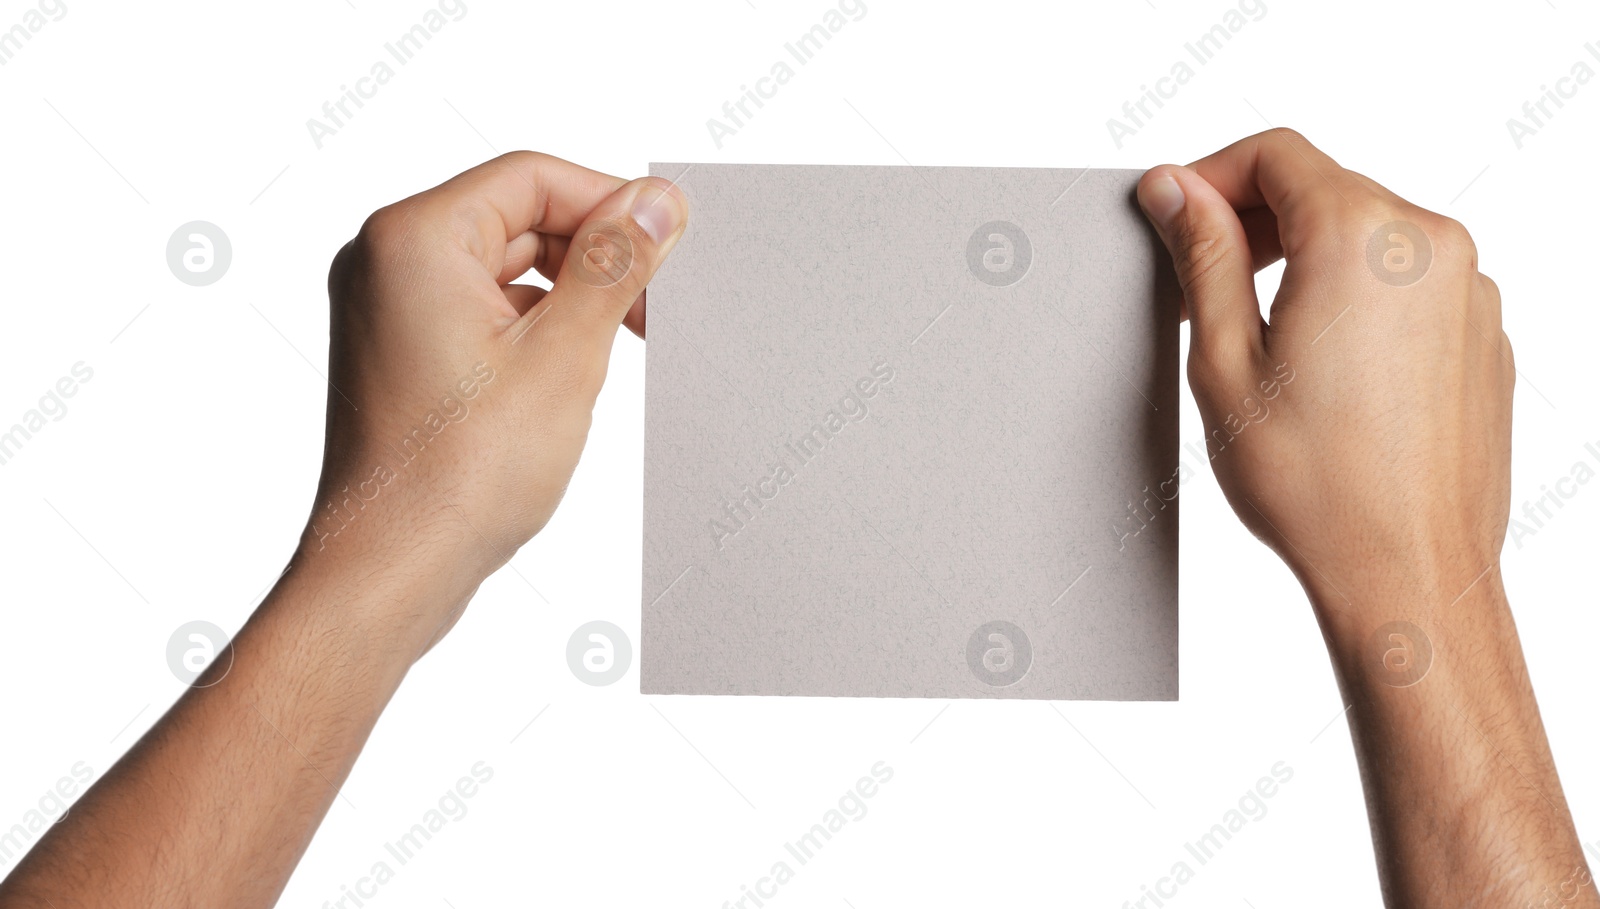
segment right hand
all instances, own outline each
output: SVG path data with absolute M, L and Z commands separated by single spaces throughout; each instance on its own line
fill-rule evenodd
M 1192 328 L 1188 374 L 1208 436 L 1207 445 L 1219 483 L 1240 520 L 1290 565 L 1316 602 L 1342 613 L 1382 604 L 1367 601 L 1400 589 L 1441 607 L 1498 559 L 1509 515 L 1510 423 L 1515 372 L 1496 285 L 1477 271 L 1476 249 L 1462 224 L 1407 202 L 1365 176 L 1345 169 L 1293 131 L 1278 129 L 1252 136 L 1185 167 L 1163 164 L 1141 179 L 1138 198 L 1174 258 Z M 1263 323 L 1252 273 L 1286 258 L 1281 287 Z

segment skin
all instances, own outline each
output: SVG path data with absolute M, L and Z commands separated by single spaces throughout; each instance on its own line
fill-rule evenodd
M 1156 167 L 1140 181 L 1139 199 L 1174 258 L 1192 327 L 1188 374 L 1208 435 L 1228 441 L 1211 462 L 1220 485 L 1242 522 L 1284 560 L 1304 586 L 1324 636 L 1349 710 L 1386 904 L 1395 907 L 1599 905 L 1551 756 L 1498 568 L 1510 507 L 1510 427 L 1515 369 L 1495 283 L 1477 271 L 1477 252 L 1463 225 L 1407 202 L 1362 175 L 1344 169 L 1294 131 L 1276 130 L 1253 136 L 1190 165 Z M 1418 227 L 1432 249 L 1432 262 L 1416 281 L 1400 286 L 1381 280 L 1366 258 L 1369 239 L 1381 226 L 1386 248 L 1396 220 Z M 1267 323 L 1261 319 L 1252 272 L 1282 258 L 1286 268 Z M 1294 379 L 1278 383 L 1266 417 L 1248 400 L 1264 400 L 1286 363 Z M 1395 620 L 1420 628 L 1396 638 L 1374 633 Z M 1414 671 L 1425 640 L 1433 657 L 1419 681 Z
M 333 263 L 327 446 L 315 509 L 288 571 L 211 669 L 38 843 L 0 887 L 4 907 L 273 905 L 378 718 L 412 664 L 450 629 L 482 581 L 548 522 L 577 463 L 619 324 L 644 334 L 643 287 L 681 233 L 688 206 L 677 189 L 659 180 L 626 181 L 525 151 L 502 157 L 374 214 Z M 1330 160 L 1294 133 L 1256 135 L 1188 167 L 1156 167 L 1141 182 L 1140 199 L 1173 254 L 1193 323 L 1189 376 L 1209 432 L 1275 381 L 1270 413 L 1231 440 L 1212 463 L 1235 512 L 1288 563 L 1307 589 L 1348 702 L 1389 906 L 1598 905 L 1560 789 L 1496 567 L 1509 511 L 1510 349 L 1499 326 L 1499 299 L 1459 225 L 1411 205 Z M 1425 277 L 1403 288 L 1378 280 L 1365 258 L 1372 229 L 1394 219 L 1419 225 L 1434 253 Z M 1396 649 L 1416 663 L 1416 640 L 1372 639 L 1378 626 L 1398 619 L 1422 628 L 1434 654 L 1420 682 L 1395 688 Z M 1269 326 L 1260 319 L 1251 274 L 1281 256 L 1289 259 Z M 387 474 L 406 438 L 433 415 L 425 448 Z M 509 283 L 531 268 L 555 280 L 550 293 Z

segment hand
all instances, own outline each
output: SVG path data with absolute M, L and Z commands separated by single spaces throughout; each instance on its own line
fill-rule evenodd
M 1406 202 L 1365 177 L 1343 169 L 1296 133 L 1278 129 L 1240 142 L 1189 166 L 1155 167 L 1140 182 L 1139 199 L 1172 253 L 1192 323 L 1189 371 L 1219 483 L 1239 517 L 1293 568 L 1313 602 L 1345 697 L 1388 906 L 1546 905 L 1555 893 L 1570 906 L 1600 907 L 1559 783 L 1497 566 L 1509 514 L 1510 419 L 1515 374 L 1495 284 L 1478 272 L 1475 248 L 1462 225 Z M 1254 290 L 1253 271 L 1286 258 L 1281 287 L 1264 324 Z
M 545 525 L 559 502 L 581 453 L 619 323 L 643 335 L 645 285 L 681 234 L 688 206 L 680 190 L 658 177 L 625 182 L 549 156 L 520 151 L 487 162 L 437 187 L 375 212 L 335 259 L 330 273 L 331 329 L 327 438 L 317 504 L 295 560 L 297 564 L 355 550 L 451 579 L 436 612 L 406 618 L 425 630 L 424 650 L 453 623 L 475 586 Z M 554 281 L 551 291 L 510 283 L 532 268 Z
M 560 499 L 581 451 L 619 324 L 643 329 L 643 288 L 684 228 L 686 202 L 676 188 L 656 178 L 627 182 L 542 155 L 520 152 L 496 159 L 373 215 L 335 260 L 329 280 L 332 309 L 327 437 L 318 503 L 294 560 L 220 658 L 139 743 L 85 794 L 0 884 L 0 905 L 218 905 L 273 906 L 376 722 L 416 658 L 448 630 L 482 580 L 546 523 Z M 554 280 L 550 292 L 509 283 L 531 267 Z
M 1375 566 L 1398 566 L 1382 580 L 1442 606 L 1499 557 L 1509 514 L 1510 420 L 1515 372 L 1494 282 L 1478 272 L 1475 247 L 1461 224 L 1411 204 L 1362 175 L 1346 170 L 1293 131 L 1274 130 L 1241 141 L 1191 165 L 1155 167 L 1141 181 L 1138 198 L 1174 257 L 1192 325 L 1189 377 L 1208 434 L 1207 446 L 1220 485 L 1239 518 L 1287 562 L 1319 603 L 1338 615 L 1367 594 Z M 1261 320 L 1252 274 L 1282 257 L 1288 261 L 1267 324 Z

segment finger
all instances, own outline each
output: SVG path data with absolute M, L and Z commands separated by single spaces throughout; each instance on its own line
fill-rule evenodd
M 547 295 L 548 291 L 543 288 L 529 285 L 509 284 L 502 288 L 506 298 L 519 316 L 525 315 Z
M 508 284 L 527 273 L 531 269 L 546 278 L 553 281 L 566 254 L 570 238 L 560 235 L 527 231 L 507 243 L 497 283 Z
M 569 236 L 596 205 L 622 186 L 625 181 L 552 156 L 526 151 L 507 153 L 475 167 L 406 201 L 450 226 L 463 246 L 482 263 L 491 275 L 498 276 L 503 271 L 508 243 L 527 232 Z
M 526 231 L 506 243 L 501 271 L 497 277 L 497 283 L 506 285 L 520 277 L 533 267 L 535 258 L 540 252 L 541 240 L 540 235 L 532 231 Z
M 1470 278 L 1464 319 L 1472 325 L 1474 331 L 1486 341 L 1492 339 L 1497 348 L 1501 347 L 1499 339 L 1503 334 L 1503 320 L 1501 294 L 1497 284 L 1492 278 L 1480 273 Z
M 1252 257 L 1246 230 L 1229 202 L 1194 171 L 1177 165 L 1163 165 L 1148 171 L 1138 184 L 1138 200 L 1172 256 L 1192 326 L 1192 351 L 1202 362 L 1231 364 L 1242 372 L 1261 343 L 1261 321 L 1254 283 Z
M 1293 130 L 1275 129 L 1246 138 L 1195 162 L 1189 167 L 1216 190 L 1236 211 L 1265 206 L 1276 215 L 1285 250 L 1328 226 L 1334 214 L 1372 200 L 1382 188 L 1358 178 Z
M 633 303 L 623 321 L 624 325 L 640 339 L 646 338 L 646 304 L 648 291 L 644 291 Z
M 1269 208 L 1263 206 L 1238 212 L 1238 217 L 1244 227 L 1250 250 L 1253 270 L 1258 272 L 1283 259 L 1283 253 L 1277 217 Z
M 544 277 L 553 281 L 558 274 L 560 265 L 568 250 L 570 241 L 567 237 L 537 234 L 529 231 L 507 245 L 506 262 L 498 281 L 503 285 L 508 285 L 531 268 Z M 645 335 L 645 293 L 640 294 L 623 320 L 623 325 L 642 340 Z
M 553 234 L 539 234 L 529 231 L 507 244 L 506 260 L 498 280 L 502 285 L 510 283 L 525 274 L 530 268 L 548 280 L 555 281 L 570 245 L 570 237 Z
M 553 281 L 558 274 L 560 265 L 569 248 L 570 238 L 555 235 L 538 234 L 529 230 L 507 244 L 506 262 L 497 281 L 509 291 L 512 282 L 532 269 L 542 276 Z M 642 293 L 634 302 L 622 323 L 640 338 L 644 337 L 644 318 L 645 294 Z M 526 309 L 518 309 L 519 315 L 525 313 Z
M 514 343 L 529 331 L 570 332 L 604 342 L 607 350 L 614 334 L 681 233 L 687 217 L 687 202 L 678 188 L 663 178 L 651 177 L 634 180 L 603 200 L 576 230 L 552 289 L 535 311 L 510 328 Z
M 1269 208 L 1264 206 L 1237 212 L 1244 229 L 1251 255 L 1253 271 L 1258 272 L 1270 266 L 1283 258 L 1276 217 Z M 1179 321 L 1186 321 L 1188 317 L 1188 302 L 1180 297 L 1179 308 Z
M 1498 327 L 1502 314 L 1502 299 L 1500 290 L 1497 283 L 1489 276 L 1478 272 L 1473 287 L 1473 300 L 1481 305 L 1484 311 L 1490 314 Z

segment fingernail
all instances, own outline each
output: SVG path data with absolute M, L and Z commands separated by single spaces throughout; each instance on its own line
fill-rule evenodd
M 1160 226 L 1164 227 L 1169 224 L 1185 204 L 1185 196 L 1177 181 L 1169 174 L 1163 173 L 1142 185 L 1139 194 L 1140 201 L 1147 214 Z
M 634 200 L 631 215 L 638 225 L 658 244 L 662 243 L 676 231 L 683 221 L 682 205 L 670 183 L 664 180 L 651 179 L 642 185 Z

